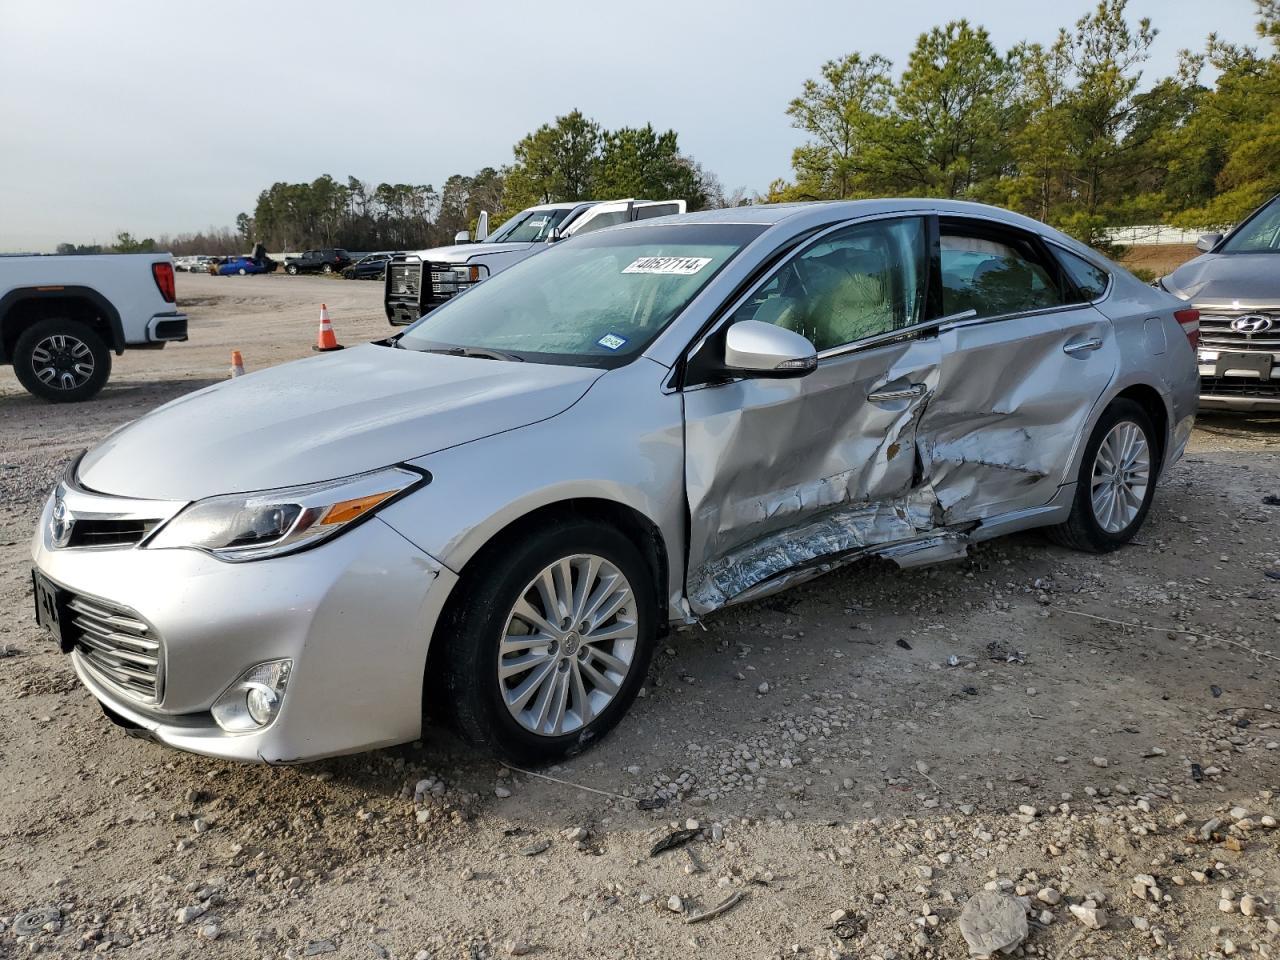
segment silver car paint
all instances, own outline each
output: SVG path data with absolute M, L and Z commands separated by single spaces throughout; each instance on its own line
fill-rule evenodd
M 902 341 L 827 359 L 804 380 L 740 382 L 678 392 L 670 370 L 746 282 L 770 263 L 776 250 L 818 229 L 862 217 L 916 211 L 978 215 L 1029 229 L 1097 263 L 1089 250 L 1026 218 L 969 204 L 909 200 L 750 208 L 682 218 L 768 225 L 635 362 L 612 370 L 495 362 L 364 347 L 251 375 L 184 398 L 114 435 L 86 459 L 82 480 L 106 494 L 173 500 L 319 480 L 408 459 L 431 473 L 432 481 L 350 532 L 303 553 L 254 563 L 226 564 L 191 550 L 54 550 L 47 543 L 48 508 L 33 541 L 36 565 L 59 584 L 134 607 L 155 624 L 166 641 L 167 687 L 159 711 L 147 712 L 102 688 L 76 664 L 101 700 L 174 746 L 243 759 L 297 760 L 411 739 L 420 732 L 423 667 L 442 609 L 461 572 L 491 538 L 541 508 L 574 500 L 624 505 L 649 522 L 666 550 L 668 618 L 680 620 L 802 580 L 872 551 L 909 565 L 960 555 L 967 543 L 1065 518 L 1084 441 L 1109 400 L 1130 386 L 1154 386 L 1167 403 L 1166 465 L 1182 453 L 1195 411 L 1194 358 L 1171 313 L 1179 304 L 1112 267 L 1114 286 L 1098 304 L 1066 311 L 1104 337 L 1099 377 L 1080 395 L 1070 393 L 1065 372 L 1078 361 L 1054 352 L 1070 332 L 1027 330 L 1018 362 L 1005 365 L 976 348 L 949 362 L 948 346 L 979 346 L 1006 321 L 945 325 L 937 337 Z M 269 728 L 249 735 L 225 735 L 202 713 L 247 665 L 277 656 L 296 658 L 282 713 Z M 922 398 L 869 406 L 857 392 L 902 380 L 927 384 Z M 1053 414 L 1023 378 L 1045 375 L 1064 409 Z M 823 435 L 806 414 L 843 412 L 850 429 Z M 972 493 L 978 482 L 991 482 L 1003 512 L 992 515 Z M 779 431 L 795 433 L 803 462 L 779 451 Z M 946 406 L 938 390 L 946 375 L 965 392 Z M 980 427 L 957 422 L 965 411 L 985 419 Z
M 121 496 L 182 500 L 301 484 L 353 475 L 555 416 L 578 400 L 601 372 L 591 368 L 532 364 L 500 364 L 490 360 L 421 353 L 364 345 L 267 369 L 183 396 L 114 434 L 84 456 L 79 477 L 90 489 Z

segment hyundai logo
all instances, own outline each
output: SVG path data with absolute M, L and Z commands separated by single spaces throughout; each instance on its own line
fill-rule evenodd
M 56 548 L 62 548 L 67 546 L 70 540 L 74 521 L 74 516 L 65 504 L 61 487 L 55 491 L 49 526 L 51 545 Z
M 1240 316 L 1231 322 L 1231 329 L 1237 333 L 1251 334 L 1268 332 L 1280 324 L 1275 318 L 1258 314 Z

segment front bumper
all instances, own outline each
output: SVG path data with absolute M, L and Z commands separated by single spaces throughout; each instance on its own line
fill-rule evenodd
M 112 685 L 78 650 L 70 653 L 76 674 L 112 716 L 170 746 L 214 757 L 269 763 L 299 762 L 414 740 L 421 732 L 423 678 L 429 639 L 456 576 L 376 517 L 316 548 L 277 558 L 246 563 L 225 563 L 193 549 L 152 550 L 137 548 L 51 549 L 47 541 L 51 504 L 47 504 L 32 547 L 36 567 L 62 589 L 136 610 L 161 638 L 163 690 L 159 704 L 143 704 Z M 227 733 L 214 722 L 210 709 L 219 696 L 251 665 L 282 658 L 292 659 L 293 667 L 279 713 L 267 727 L 245 733 Z

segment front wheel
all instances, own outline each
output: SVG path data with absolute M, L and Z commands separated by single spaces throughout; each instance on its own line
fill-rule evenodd
M 1151 420 L 1143 408 L 1129 399 L 1117 399 L 1106 409 L 1096 426 L 1084 451 L 1071 512 L 1066 522 L 1047 530 L 1050 538 L 1064 546 L 1087 552 L 1102 553 L 1116 550 L 1131 540 L 1143 524 L 1153 499 L 1160 466 L 1159 449 Z
M 286 273 L 295 277 L 298 273 L 298 266 L 291 264 L 286 266 Z
M 247 272 L 245 268 L 239 268 L 237 273 L 241 276 L 246 276 Z
M 322 272 L 326 274 L 331 274 L 333 271 L 333 265 L 326 263 L 322 265 Z
M 623 717 L 643 683 L 657 634 L 658 607 L 653 574 L 635 546 L 617 531 L 585 522 L 573 522 L 531 537 L 483 559 L 484 580 L 467 586 L 438 642 L 448 643 L 442 677 L 436 686 L 463 737 L 517 763 L 539 764 L 575 753 L 607 733 Z
M 33 395 L 49 402 L 77 402 L 89 399 L 98 393 L 106 383 L 111 369 L 111 351 L 99 333 L 87 325 L 75 320 L 60 318 L 49 318 L 35 323 L 22 332 L 15 343 L 12 360 L 15 373 L 22 386 Z

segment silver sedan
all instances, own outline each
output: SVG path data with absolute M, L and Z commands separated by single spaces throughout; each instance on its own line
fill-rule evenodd
M 1196 413 L 1195 312 L 1045 225 L 994 208 L 952 201 L 891 200 L 736 209 L 641 222 L 565 240 L 479 285 L 390 339 L 253 373 L 183 397 L 116 432 L 74 464 L 49 498 L 33 541 L 36 612 L 113 721 L 175 747 L 244 761 L 295 762 L 418 738 L 426 706 L 448 717 L 466 739 L 516 761 L 540 762 L 581 749 L 618 723 L 642 685 L 656 641 L 667 630 L 876 554 L 908 567 L 962 557 L 972 543 L 1035 526 L 1074 548 L 1104 553 L 1124 545 L 1142 525 L 1162 473 L 1182 454 Z

